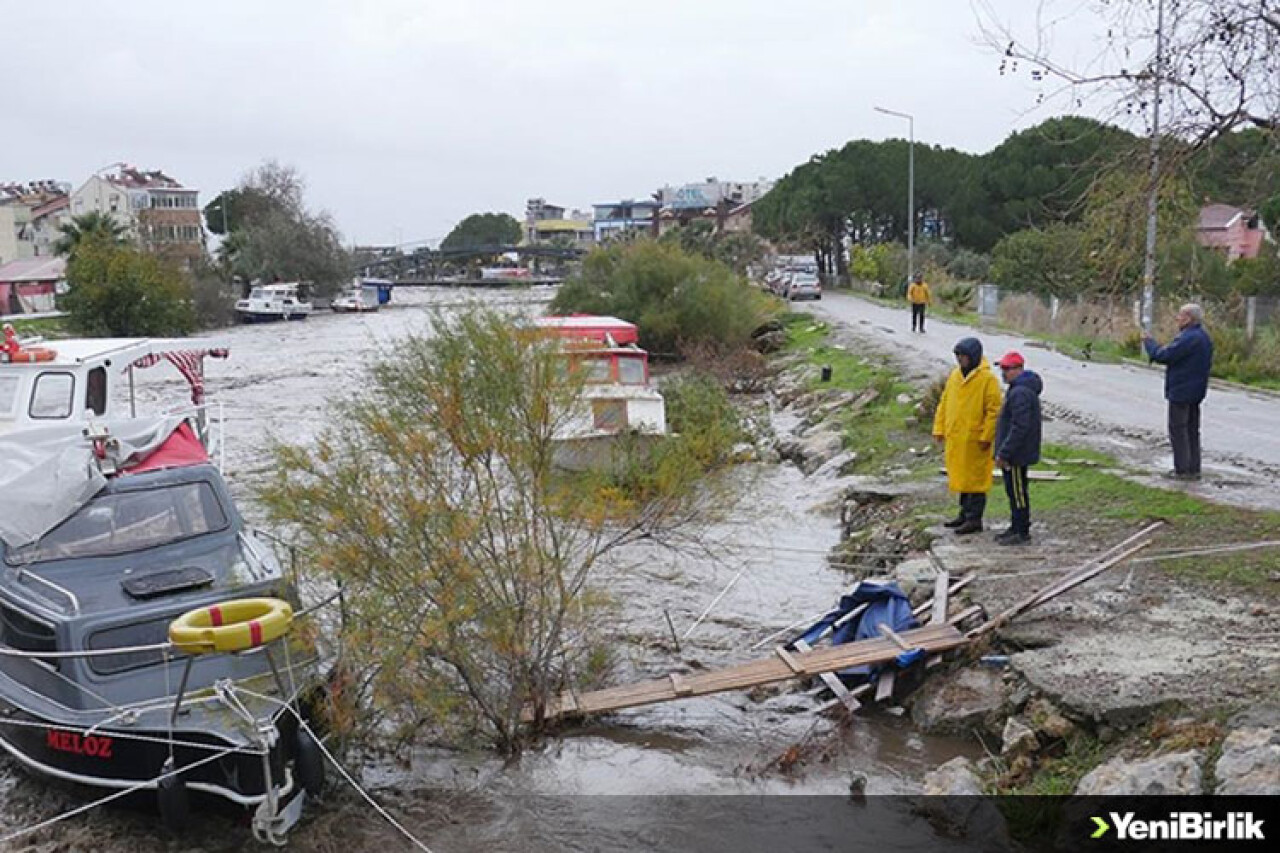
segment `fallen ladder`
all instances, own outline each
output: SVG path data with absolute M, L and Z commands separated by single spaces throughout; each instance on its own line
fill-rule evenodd
M 943 621 L 939 619 L 947 614 L 948 597 L 973 580 L 973 574 L 951 583 L 945 573 L 938 577 L 933 598 L 914 609 L 917 616 L 930 609 L 932 621 L 923 628 L 897 633 L 881 624 L 881 637 L 814 650 L 775 648 L 773 655 L 743 664 L 693 675 L 670 674 L 666 677 L 579 694 L 567 691 L 549 703 L 544 713 L 544 719 L 602 713 L 832 673 L 854 666 L 888 664 L 907 651 L 924 651 L 932 657 L 965 645 L 1025 612 L 1039 606 L 1107 570 L 1126 561 L 1151 544 L 1151 537 L 1163 524 L 1158 521 L 1064 575 L 1040 591 L 964 635 L 955 626 L 982 611 L 977 605 Z M 886 699 L 892 692 L 892 678 L 886 678 L 844 691 L 835 690 L 838 702 L 843 702 L 850 711 L 857 709 L 858 699 L 874 688 Z M 522 714 L 522 722 L 534 722 L 534 709 L 526 707 Z
M 806 652 L 789 652 L 779 647 L 772 656 L 736 666 L 688 676 L 673 673 L 663 678 L 576 695 L 564 693 L 547 708 L 546 717 L 551 718 L 572 714 L 594 714 L 741 689 L 842 670 L 851 666 L 884 664 L 894 660 L 907 649 L 938 653 L 966 645 L 968 639 L 951 624 L 933 625 L 887 637 L 874 638 Z M 532 721 L 532 711 L 526 710 L 524 720 Z

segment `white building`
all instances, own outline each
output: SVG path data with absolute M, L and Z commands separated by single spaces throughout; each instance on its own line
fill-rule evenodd
M 52 181 L 36 181 L 27 183 L 0 184 L 0 265 L 16 260 L 53 255 L 53 242 L 59 237 L 59 226 L 67 219 L 69 184 Z
M 126 230 L 131 238 L 148 250 L 170 255 L 189 262 L 204 255 L 205 237 L 197 190 L 184 186 L 161 171 L 145 171 L 123 166 L 116 174 L 94 175 L 72 194 L 70 208 L 71 216 L 79 216 L 96 211 L 109 216 Z

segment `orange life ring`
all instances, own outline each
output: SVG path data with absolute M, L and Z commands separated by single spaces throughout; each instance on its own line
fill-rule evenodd
M 43 347 L 28 347 L 9 352 L 8 360 L 12 363 L 37 363 L 50 362 L 56 359 L 57 355 L 56 350 Z

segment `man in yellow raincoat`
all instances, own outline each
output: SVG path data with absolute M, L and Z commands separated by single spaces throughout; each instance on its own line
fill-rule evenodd
M 964 338 L 955 345 L 954 352 L 958 365 L 949 376 L 936 413 L 933 429 L 934 439 L 944 444 L 949 489 L 959 494 L 960 512 L 956 519 L 945 523 L 958 534 L 970 534 L 982 531 L 987 495 L 993 484 L 993 442 L 1002 401 L 1000 385 L 983 355 L 981 342 L 975 338 Z

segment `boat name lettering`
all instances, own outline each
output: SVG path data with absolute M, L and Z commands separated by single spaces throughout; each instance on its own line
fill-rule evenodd
M 109 737 L 88 735 L 83 736 L 74 732 L 51 729 L 47 731 L 47 747 L 54 750 L 104 759 L 112 759 L 113 745 L 113 739 Z

